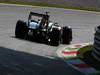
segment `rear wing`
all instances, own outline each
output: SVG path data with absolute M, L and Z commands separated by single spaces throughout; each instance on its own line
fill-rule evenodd
M 30 16 L 31 15 L 42 17 L 45 15 L 43 14 L 36 13 L 34 12 L 30 12 Z
M 47 11 L 45 14 L 36 13 L 34 12 L 30 12 L 30 15 L 42 17 L 47 16 L 49 16 Z
M 47 14 L 49 13 L 47 12 L 44 14 L 37 13 L 33 12 L 30 12 L 28 20 L 28 24 L 29 23 L 29 19 L 31 19 L 31 16 L 35 16 L 42 17 L 42 19 L 40 25 L 41 26 L 43 26 L 46 22 L 47 26 L 49 22 L 49 17 L 51 17 Z

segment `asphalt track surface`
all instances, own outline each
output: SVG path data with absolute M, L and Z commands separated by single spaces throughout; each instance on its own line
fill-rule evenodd
M 93 42 L 94 28 L 100 24 L 100 14 L 99 12 L 95 12 L 76 10 L 67 9 L 53 8 L 35 7 L 20 6 L 10 5 L 4 5 L 0 4 L 0 75 L 83 75 L 79 72 L 78 72 L 70 67 L 62 61 L 57 58 L 56 57 L 56 50 L 61 47 L 66 46 L 61 44 L 61 45 L 57 47 L 51 46 L 41 43 L 33 42 L 25 40 L 15 38 L 14 32 L 15 30 L 15 26 L 18 19 L 27 20 L 28 15 L 30 11 L 39 12 L 37 13 L 42 13 L 46 11 L 49 11 L 51 16 L 51 18 L 54 22 L 58 22 L 60 25 L 61 26 L 71 26 L 73 29 L 73 40 L 72 44 L 77 43 L 82 43 Z

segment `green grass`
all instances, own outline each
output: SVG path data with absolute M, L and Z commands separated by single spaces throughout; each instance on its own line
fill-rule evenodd
M 91 54 L 93 46 L 91 45 L 84 47 L 79 50 L 78 54 L 77 54 L 79 58 L 89 65 L 93 67 L 98 70 L 100 70 L 100 62 L 97 61 Z M 92 75 L 98 75 L 98 73 L 94 74 Z M 100 72 L 99 73 L 100 75 Z
M 77 52 L 77 56 L 82 59 L 84 59 L 84 54 L 87 52 L 92 50 L 93 46 L 94 45 L 88 45 L 82 48 L 79 48 L 81 49 Z
M 76 7 L 66 6 L 62 6 L 51 4 L 45 4 L 41 3 L 43 4 L 37 3 L 26 2 L 20 1 L 7 1 L 1 0 L 0 3 L 15 4 L 28 5 L 36 6 L 49 7 L 61 8 L 70 9 L 82 10 L 91 11 L 100 12 L 100 10 L 95 8 L 86 8 Z

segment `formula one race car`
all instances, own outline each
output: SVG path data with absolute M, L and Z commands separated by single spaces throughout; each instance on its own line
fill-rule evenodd
M 70 43 L 72 40 L 72 30 L 69 26 L 61 27 L 57 24 L 59 23 L 53 23 L 50 21 L 49 20 L 50 14 L 49 16 L 47 11 L 45 14 L 41 14 L 33 12 L 30 12 L 28 19 L 28 20 L 29 21 L 25 22 L 21 20 L 18 20 L 16 24 L 15 32 L 15 36 L 18 38 L 24 38 L 22 39 L 26 38 L 25 39 L 29 37 L 30 36 L 35 40 L 45 42 L 49 44 L 54 46 L 58 46 L 60 43 L 69 44 L 70 44 Z

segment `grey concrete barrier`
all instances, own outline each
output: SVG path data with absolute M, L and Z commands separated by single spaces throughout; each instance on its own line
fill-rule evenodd
M 94 35 L 94 42 L 93 47 L 94 45 L 92 52 L 92 56 L 98 61 L 100 61 L 100 26 L 99 26 L 95 28 L 95 32 L 96 31 Z

